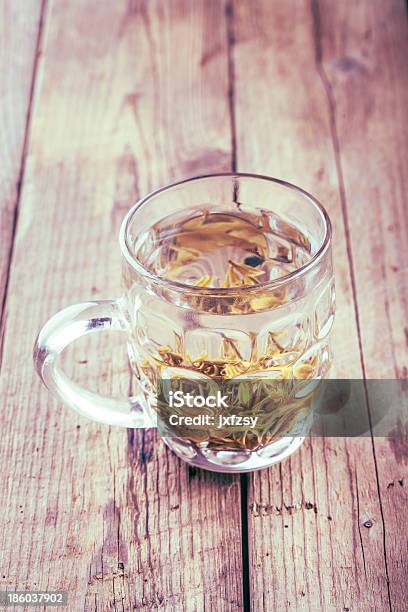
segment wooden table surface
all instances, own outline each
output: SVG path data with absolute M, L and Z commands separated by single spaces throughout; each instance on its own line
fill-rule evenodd
M 334 346 L 338 377 L 408 378 L 407 190 L 408 30 L 404 0 L 36 0 L 2 0 L 0 7 L 0 129 L 2 148 L 0 171 L 1 240 L 0 245 L 1 365 L 2 381 L 0 465 L 1 472 L 0 587 L 4 589 L 57 589 L 69 591 L 69 611 L 188 610 L 407 611 L 407 447 L 402 440 L 373 437 L 310 439 L 286 463 L 243 477 L 207 473 L 188 468 L 166 449 L 153 430 L 129 431 L 88 422 L 52 399 L 33 372 L 31 351 L 35 335 L 48 317 L 68 303 L 119 296 L 121 290 L 118 230 L 125 212 L 138 197 L 178 179 L 203 173 L 235 170 L 273 175 L 304 186 L 324 203 L 333 221 L 337 300 Z M 127 392 L 128 368 L 121 340 L 105 336 L 85 340 L 67 353 L 66 370 L 90 388 L 118 396 Z

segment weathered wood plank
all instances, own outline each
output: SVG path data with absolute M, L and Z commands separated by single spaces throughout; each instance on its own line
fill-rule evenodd
M 320 44 L 320 61 L 332 101 L 334 122 L 337 134 L 344 193 L 343 197 L 348 219 L 348 239 L 352 256 L 352 266 L 359 319 L 359 330 L 364 371 L 367 378 L 407 378 L 408 314 L 408 218 L 406 169 L 408 162 L 408 130 L 407 119 L 408 97 L 408 23 L 405 3 L 401 0 L 391 0 L 385 3 L 378 0 L 351 5 L 320 0 L 315 8 Z M 405 431 L 398 431 L 390 438 L 374 437 L 374 448 L 381 505 L 380 523 L 373 522 L 370 531 L 383 529 L 392 610 L 404 610 L 408 577 L 406 508 L 408 501 L 407 487 L 408 439 L 407 423 L 405 419 Z
M 310 439 L 296 455 L 280 466 L 252 476 L 249 481 L 248 516 L 251 582 L 251 597 L 254 609 L 277 610 L 387 609 L 389 605 L 380 500 L 378 495 L 375 463 L 370 439 L 332 439 Z M 339 171 L 337 163 L 330 106 L 316 59 L 317 54 L 314 17 L 310 3 L 302 0 L 286 3 L 264 1 L 253 3 L 236 3 L 231 25 L 235 40 L 234 49 L 236 135 L 238 169 L 271 174 L 299 184 L 319 197 L 329 211 L 334 227 L 334 255 L 337 289 L 337 317 L 333 337 L 337 377 L 360 378 L 362 372 L 345 226 L 342 207 Z M 375 524 L 375 529 L 368 529 L 364 525 L 369 517 Z
M 3 329 L 2 311 L 6 291 L 19 193 L 21 175 L 23 164 L 23 157 L 33 82 L 41 15 L 41 0 L 28 0 L 24 4 L 8 0 L 4 0 L 0 6 L 0 135 L 2 146 L 2 161 L 0 165 L 0 364 Z
M 61 0 L 50 4 L 41 68 L 41 85 L 35 107 L 8 300 L 9 315 L 5 334 L 3 392 L 6 404 L 0 465 L 8 467 L 0 485 L 6 522 L 0 534 L 0 547 L 7 562 L 0 585 L 22 588 L 56 588 L 70 591 L 70 610 L 168 610 L 241 609 L 240 479 L 195 472 L 169 454 L 153 432 L 128 432 L 80 420 L 50 397 L 35 377 L 29 354 L 36 330 L 56 309 L 79 300 L 116 296 L 120 290 L 120 257 L 116 239 L 122 216 L 134 199 L 153 188 L 194 173 L 229 169 L 231 163 L 225 20 L 223 2 L 149 1 L 110 2 Z M 119 393 L 118 366 L 112 367 L 108 338 L 98 343 L 88 342 L 86 356 L 76 350 L 75 376 L 108 392 Z

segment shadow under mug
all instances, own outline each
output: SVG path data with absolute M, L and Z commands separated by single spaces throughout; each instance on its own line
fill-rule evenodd
M 122 223 L 119 240 L 123 258 L 124 295 L 116 300 L 90 301 L 70 306 L 53 316 L 40 331 L 34 347 L 35 367 L 45 385 L 68 406 L 84 416 L 103 423 L 133 428 L 157 426 L 157 403 L 151 365 L 163 358 L 163 348 L 179 356 L 176 362 L 167 361 L 160 370 L 160 377 L 171 377 L 172 368 L 183 369 L 180 351 L 190 355 L 206 354 L 213 357 L 221 342 L 231 342 L 247 364 L 254 352 L 260 356 L 271 339 L 279 338 L 279 350 L 273 361 L 246 376 L 255 381 L 267 373 L 277 378 L 289 369 L 293 378 L 301 368 L 312 368 L 312 378 L 326 377 L 331 363 L 329 338 L 334 316 L 334 289 L 331 250 L 331 224 L 326 212 L 316 199 L 298 187 L 280 180 L 263 176 L 237 173 L 211 175 L 189 179 L 151 193 L 132 207 Z M 136 253 L 154 225 L 173 215 L 187 218 L 201 207 L 211 212 L 255 215 L 266 214 L 276 235 L 288 228 L 307 238 L 310 257 L 303 265 L 283 276 L 252 287 L 217 288 L 197 287 L 157 276 L 137 259 Z M 83 388 L 67 377 L 59 366 L 58 358 L 65 347 L 86 334 L 106 330 L 123 331 L 127 337 L 129 357 L 139 390 L 137 395 L 122 401 L 98 395 Z M 162 434 L 165 443 L 180 457 L 192 465 L 220 472 L 244 472 L 264 468 L 287 457 L 302 444 L 310 425 L 305 421 L 303 426 L 258 448 L 216 448 L 184 437 Z M 243 314 L 231 308 L 237 299 L 260 305 Z

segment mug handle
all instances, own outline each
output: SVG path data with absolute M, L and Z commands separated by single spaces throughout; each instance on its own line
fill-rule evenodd
M 68 345 L 77 339 L 89 333 L 98 332 L 108 330 L 127 332 L 126 324 L 119 308 L 118 301 L 112 300 L 86 302 L 70 306 L 55 314 L 44 326 L 37 337 L 33 351 L 34 364 L 38 373 L 46 387 L 55 394 L 68 406 L 84 416 L 106 424 L 134 428 L 142 428 L 152 426 L 144 409 L 145 399 L 130 396 L 127 400 L 118 400 L 102 396 L 96 393 L 90 392 L 68 378 L 59 366 L 59 356 Z

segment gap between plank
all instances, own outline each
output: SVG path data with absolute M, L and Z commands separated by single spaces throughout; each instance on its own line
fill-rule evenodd
M 45 20 L 47 0 L 41 0 L 41 7 L 38 25 L 37 38 L 34 51 L 34 58 L 32 76 L 29 92 L 29 96 L 26 117 L 24 135 L 20 165 L 17 182 L 15 207 L 14 208 L 12 222 L 12 235 L 8 259 L 6 267 L 6 276 L 4 292 L 0 314 L 0 372 L 3 359 L 3 344 L 5 335 L 6 321 L 6 308 L 10 275 L 14 251 L 15 238 L 19 214 L 22 189 L 24 179 L 25 169 L 32 115 L 32 110 L 34 98 L 42 38 Z
M 226 20 L 227 50 L 228 88 L 228 95 L 230 126 L 231 140 L 231 172 L 237 173 L 237 149 L 236 126 L 235 99 L 235 75 L 234 52 L 235 39 L 234 26 L 234 9 L 232 0 L 228 0 L 225 9 Z M 248 520 L 248 475 L 244 473 L 240 475 L 241 536 L 242 574 L 242 586 L 243 608 L 244 612 L 250 612 L 251 608 L 249 553 Z M 237 194 L 234 191 L 234 201 Z
M 226 18 L 227 40 L 228 93 L 231 141 L 231 170 L 233 173 L 237 172 L 237 149 L 236 126 L 235 103 L 235 75 L 234 52 L 235 39 L 234 26 L 234 15 L 233 2 L 228 0 L 225 10 Z
M 335 160 L 336 171 L 339 187 L 339 194 L 343 219 L 349 268 L 356 325 L 361 366 L 364 382 L 365 398 L 370 428 L 370 433 L 379 506 L 383 531 L 383 550 L 387 588 L 387 593 L 390 612 L 392 612 L 392 608 L 385 533 L 386 529 L 381 493 L 376 453 L 372 427 L 372 422 L 369 398 L 366 380 L 366 375 L 364 357 L 362 345 L 361 327 L 358 308 L 356 283 L 354 269 L 354 263 L 351 245 L 350 229 L 345 188 L 336 118 L 336 107 L 331 84 L 323 65 L 323 53 L 321 41 L 321 30 L 319 0 L 311 0 L 311 8 L 314 33 L 316 69 L 323 86 L 327 101 L 332 142 Z
M 240 475 L 241 510 L 241 539 L 242 561 L 242 580 L 243 608 L 244 612 L 250 612 L 251 608 L 250 599 L 250 586 L 249 549 L 248 526 L 248 474 L 244 473 Z

